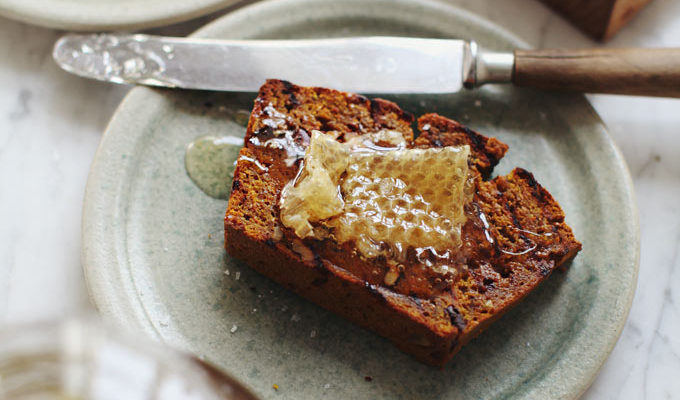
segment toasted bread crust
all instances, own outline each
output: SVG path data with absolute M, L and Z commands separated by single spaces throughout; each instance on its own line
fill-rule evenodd
M 528 294 L 557 267 L 574 256 L 581 248 L 564 220 L 564 214 L 552 196 L 538 184 L 530 172 L 517 168 L 507 176 L 483 181 L 507 150 L 507 145 L 493 138 L 487 138 L 451 120 L 435 114 L 427 114 L 418 120 L 421 136 L 414 140 L 411 125 L 413 117 L 391 102 L 320 88 L 303 88 L 282 81 L 270 80 L 261 88 L 249 121 L 245 145 L 235 171 L 232 193 L 225 219 L 225 247 L 232 256 L 245 260 L 251 267 L 313 302 L 387 338 L 404 351 L 429 364 L 442 366 L 468 341 Z M 388 268 L 384 259 L 365 260 L 354 250 L 351 243 L 338 244 L 330 240 L 300 239 L 291 231 L 282 226 L 279 217 L 278 203 L 282 187 L 295 176 L 298 166 L 286 162 L 289 156 L 285 150 L 261 146 L 262 141 L 275 135 L 274 128 L 291 132 L 291 138 L 302 146 L 307 145 L 311 129 L 331 133 L 340 140 L 384 129 L 400 131 L 412 147 L 434 147 L 468 144 L 471 148 L 470 166 L 477 174 L 473 199 L 466 209 L 468 219 L 462 230 L 463 246 L 457 250 L 460 254 L 459 277 L 454 281 L 447 281 L 414 259 L 394 286 L 386 286 L 382 280 Z M 267 170 L 254 165 L 254 158 Z
M 484 176 L 488 176 L 508 150 L 508 146 L 504 143 L 494 138 L 489 138 L 484 136 L 453 120 L 452 120 L 433 113 L 422 115 L 418 120 L 418 128 L 421 132 L 419 137 L 414 141 L 414 147 L 438 147 L 468 145 L 471 147 L 471 165 L 476 169 Z

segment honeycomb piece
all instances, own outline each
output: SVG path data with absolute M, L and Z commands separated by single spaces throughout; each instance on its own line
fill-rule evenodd
M 313 131 L 311 141 L 306 151 L 300 171 L 297 177 L 283 188 L 280 204 L 280 217 L 284 225 L 294 230 L 297 236 L 303 238 L 313 235 L 313 227 L 311 223 L 328 218 L 342 213 L 344 204 L 340 191 L 339 183 L 340 177 L 347 168 L 349 160 L 349 151 L 348 147 L 336 141 L 332 136 L 324 134 L 318 131 Z
M 368 258 L 383 255 L 399 259 L 404 258 L 407 247 L 420 248 L 430 248 L 438 252 L 445 252 L 460 245 L 461 227 L 465 221 L 464 206 L 471 196 L 467 191 L 469 146 L 422 149 L 413 149 L 373 152 L 350 152 L 346 175 L 340 186 L 345 204 L 343 213 L 327 222 L 334 230 L 334 236 L 339 242 L 354 241 L 359 251 Z
M 314 131 L 298 176 L 283 189 L 280 205 L 282 222 L 301 238 L 312 237 L 321 238 L 320 234 L 315 234 L 315 226 L 324 227 L 320 232 L 330 231 L 339 243 L 353 241 L 360 253 L 369 258 L 382 255 L 397 259 L 405 259 L 408 248 L 427 249 L 443 253 L 460 245 L 461 227 L 465 221 L 464 206 L 472 195 L 467 188 L 469 146 L 420 149 L 404 149 L 405 143 L 386 131 L 377 133 L 362 141 L 357 140 L 342 144 L 329 135 Z M 380 146 L 375 143 L 388 143 L 391 147 Z
M 351 137 L 344 143 L 354 151 L 389 151 L 397 149 L 404 149 L 407 144 L 402 132 L 384 129 L 379 131 L 358 136 Z

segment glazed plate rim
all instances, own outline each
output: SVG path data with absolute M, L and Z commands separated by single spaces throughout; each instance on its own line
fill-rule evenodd
M 163 340 L 160 334 L 154 326 L 138 298 L 127 295 L 135 289 L 130 276 L 121 267 L 125 262 L 116 243 L 125 243 L 125 237 L 117 237 L 124 229 L 111 232 L 106 223 L 116 220 L 117 212 L 123 201 L 119 195 L 124 182 L 117 182 L 118 187 L 103 189 L 99 184 L 110 172 L 110 165 L 121 164 L 117 153 L 121 146 L 130 147 L 140 138 L 124 133 L 140 123 L 133 111 L 154 89 L 134 88 L 123 100 L 109 123 L 93 161 L 85 192 L 82 223 L 82 263 L 91 300 L 102 314 L 120 324 L 143 331 L 158 340 Z M 639 265 L 639 223 L 632 180 L 622 155 L 608 133 L 605 126 L 590 104 L 582 97 L 583 113 L 589 122 L 588 130 L 611 150 L 612 157 L 610 161 L 621 189 L 616 195 L 620 201 L 617 210 L 612 212 L 627 216 L 625 227 L 631 238 L 630 248 L 624 250 L 619 260 L 631 277 L 626 287 L 621 290 L 614 306 L 614 317 L 605 333 L 607 342 L 591 354 L 582 375 L 577 379 L 573 371 L 561 371 L 566 375 L 558 382 L 543 380 L 543 384 L 565 386 L 557 391 L 570 398 L 577 398 L 589 387 L 614 347 L 626 321 L 632 302 L 635 290 Z M 212 22 L 199 30 L 193 35 L 206 37 L 222 33 L 240 21 L 248 20 L 281 7 L 296 7 L 317 3 L 331 3 L 324 0 L 285 0 L 262 2 L 243 8 Z M 424 7 L 456 15 L 494 32 L 520 47 L 527 47 L 525 43 L 507 31 L 475 15 L 451 5 L 430 1 L 420 2 Z M 539 388 L 529 388 L 524 392 L 527 397 L 550 393 L 550 386 Z M 413 0 L 399 0 L 391 3 L 401 6 L 413 5 Z M 151 118 L 154 112 L 151 108 L 142 117 Z M 139 136 L 140 132 L 130 131 Z

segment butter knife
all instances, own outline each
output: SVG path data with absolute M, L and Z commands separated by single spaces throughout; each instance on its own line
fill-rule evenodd
M 67 35 L 58 40 L 53 51 L 53 56 L 58 65 L 66 71 L 85 77 L 109 82 L 219 91 L 256 91 L 267 78 L 288 80 L 299 85 L 331 87 L 342 90 L 369 93 L 448 93 L 477 87 L 487 83 L 505 83 L 551 90 L 671 97 L 680 97 L 680 49 L 593 49 L 517 50 L 507 53 L 491 52 L 480 49 L 474 41 L 399 37 L 366 37 L 296 40 L 221 40 L 167 37 L 139 34 L 98 34 L 94 35 Z

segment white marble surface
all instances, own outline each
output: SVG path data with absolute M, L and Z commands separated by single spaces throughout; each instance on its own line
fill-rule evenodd
M 0 324 L 61 316 L 89 308 L 80 265 L 80 216 L 83 192 L 89 166 L 106 123 L 128 88 L 79 79 L 62 72 L 51 62 L 50 49 L 60 32 L 31 26 L 0 18 L 0 184 Z M 633 176 L 640 211 L 641 241 L 641 262 L 638 288 L 627 324 L 614 351 L 584 399 L 676 399 L 680 395 L 680 100 L 606 96 L 590 96 L 591 100 L 623 152 Z M 536 47 L 598 46 L 535 0 L 448 0 L 505 26 Z M 607 46 L 680 47 L 680 0 L 655 0 Z M 193 21 L 160 32 L 187 33 L 202 22 Z

